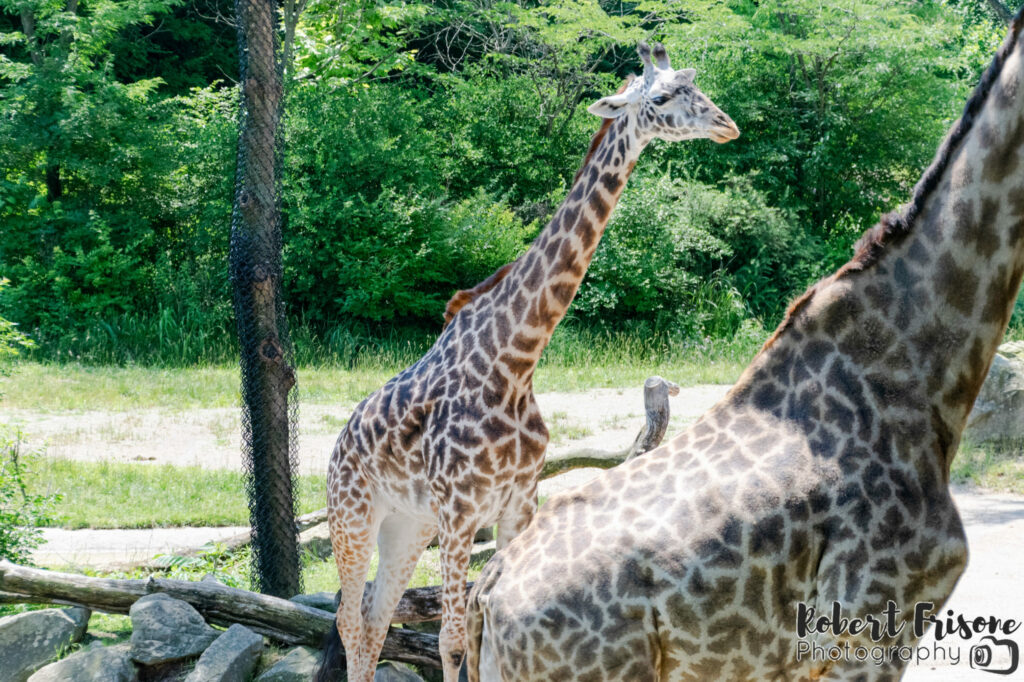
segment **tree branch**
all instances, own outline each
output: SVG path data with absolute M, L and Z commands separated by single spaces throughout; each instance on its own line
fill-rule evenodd
M 0 603 L 49 603 L 84 606 L 96 610 L 114 613 L 127 613 L 134 602 L 148 594 L 160 592 L 189 603 L 210 623 L 221 625 L 240 623 L 259 633 L 286 644 L 320 645 L 323 636 L 335 623 L 335 615 L 327 611 L 294 603 L 288 600 L 229 587 L 215 582 L 195 582 L 154 578 L 133 580 L 102 579 L 30 568 L 0 560 Z M 381 658 L 441 668 L 436 636 L 405 629 L 393 629 L 388 632 Z M 423 594 L 429 603 L 430 594 Z
M 1008 24 L 1012 21 L 1013 15 L 1003 3 L 999 0 L 987 0 L 989 6 L 992 11 L 1001 22 Z

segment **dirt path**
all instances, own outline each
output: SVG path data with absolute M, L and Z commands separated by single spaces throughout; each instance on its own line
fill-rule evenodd
M 970 556 L 967 568 L 940 616 L 948 609 L 971 619 L 981 616 L 1015 620 L 1018 624 L 1024 621 L 1024 555 L 1024 496 L 986 493 L 954 489 L 954 493 L 967 533 Z M 929 651 L 929 659 L 912 666 L 903 678 L 904 682 L 916 682 L 920 680 L 958 682 L 980 681 L 993 678 L 971 667 L 969 660 L 971 646 L 981 643 L 977 635 L 971 642 L 949 637 L 938 642 L 933 628 L 920 642 L 919 651 Z M 1024 649 L 1024 629 L 1011 636 L 1019 648 Z M 993 669 L 1010 662 L 995 651 Z M 949 656 L 936 663 L 934 653 L 938 649 L 950 651 Z M 1024 674 L 1018 667 L 1017 675 Z M 956 654 L 960 662 L 954 662 Z
M 214 469 L 239 469 L 241 465 L 239 410 L 234 408 L 181 411 L 151 409 L 128 412 L 97 411 L 52 414 L 25 410 L 10 410 L 6 416 L 22 425 L 32 444 L 46 444 L 47 456 L 86 461 L 108 461 L 194 465 Z M 614 450 L 628 447 L 644 422 L 642 387 L 622 389 L 599 389 L 584 393 L 549 393 L 536 396 L 551 430 L 553 452 L 589 447 Z M 341 428 L 355 404 L 341 405 L 301 404 L 299 431 L 300 472 L 315 474 L 325 473 L 329 456 Z M 672 418 L 670 434 L 702 413 L 724 395 L 729 386 L 701 385 L 683 389 L 679 395 L 671 399 Z
M 132 529 L 114 530 L 68 530 L 56 528 L 43 529 L 44 544 L 33 552 L 33 560 L 37 565 L 48 567 L 100 568 L 113 565 L 147 560 L 161 554 L 173 554 L 177 551 L 200 547 L 208 543 L 220 541 L 245 531 L 247 527 L 187 528 Z

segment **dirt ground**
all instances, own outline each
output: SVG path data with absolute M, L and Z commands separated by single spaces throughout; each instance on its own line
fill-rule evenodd
M 235 408 L 179 411 L 149 409 L 130 412 L 91 411 L 74 413 L 46 413 L 23 410 L 9 410 L 10 418 L 21 424 L 33 443 L 46 443 L 47 456 L 74 460 L 164 463 L 179 465 L 194 465 L 215 469 L 237 469 L 241 467 L 239 410 Z M 624 449 L 630 445 L 644 422 L 642 387 L 624 389 L 600 389 L 582 393 L 547 393 L 536 396 L 552 433 L 552 453 L 591 447 L 610 450 Z M 325 473 L 329 456 L 341 427 L 350 415 L 354 405 L 301 404 L 299 408 L 299 437 L 300 471 L 304 473 Z M 686 388 L 671 400 L 672 418 L 670 434 L 696 418 L 725 394 L 729 386 L 703 385 Z

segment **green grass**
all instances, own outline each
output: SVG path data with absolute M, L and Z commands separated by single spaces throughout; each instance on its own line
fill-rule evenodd
M 338 589 L 338 574 L 334 559 L 320 560 L 307 559 L 304 563 L 302 577 L 304 592 L 311 593 L 328 591 L 333 592 Z M 407 588 L 421 587 L 441 584 L 440 555 L 437 547 L 429 547 L 421 556 Z M 470 561 L 467 580 L 473 581 L 478 578 L 487 560 L 493 552 L 486 552 Z M 375 552 L 371 562 L 367 580 L 371 580 L 376 576 L 378 556 Z
M 215 367 L 168 369 L 141 367 L 101 367 L 76 364 L 59 365 L 21 362 L 11 376 L 3 381 L 0 408 L 45 411 L 74 411 L 97 410 L 120 411 L 153 408 L 172 410 L 235 407 L 240 404 L 238 367 Z M 319 403 L 357 402 L 384 383 L 395 372 L 388 368 L 357 368 L 350 370 L 335 368 L 299 368 L 299 401 Z
M 951 481 L 998 491 L 1024 494 L 1024 443 L 1010 443 L 998 446 L 988 444 L 984 445 L 975 445 L 963 442 L 951 466 Z
M 247 525 L 249 518 L 242 476 L 237 472 L 186 467 L 124 463 L 95 463 L 46 458 L 41 458 L 35 465 L 30 485 L 35 492 L 56 492 L 62 496 L 52 516 L 60 526 L 67 528 L 137 528 L 195 526 L 226 526 Z M 305 513 L 326 505 L 325 480 L 323 476 L 297 476 L 298 512 Z
M 568 416 L 566 412 L 558 411 L 551 414 L 546 423 L 549 433 L 550 443 L 553 445 L 559 445 L 569 440 L 574 440 L 583 438 L 589 436 L 593 433 L 591 429 L 572 420 Z
M 239 372 L 236 366 L 165 368 L 137 366 L 98 366 L 75 363 L 58 364 L 22 361 L 1 385 L 0 408 L 42 411 L 127 410 L 149 408 L 181 410 L 238 406 L 239 402 Z M 536 391 L 583 391 L 600 387 L 639 386 L 649 376 L 656 373 L 684 385 L 734 382 L 758 349 L 766 334 L 759 328 L 744 328 L 735 339 L 697 342 L 663 338 L 653 339 L 623 334 L 594 334 L 577 331 L 556 333 L 537 370 L 534 383 Z M 325 364 L 298 367 L 299 403 L 330 404 L 358 402 L 420 356 L 422 349 L 411 344 L 382 351 L 379 356 L 366 352 L 350 365 Z

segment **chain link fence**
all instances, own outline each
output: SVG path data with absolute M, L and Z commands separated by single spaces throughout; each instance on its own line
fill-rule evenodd
M 278 7 L 275 0 L 235 0 L 240 60 L 241 99 L 235 197 L 232 220 L 230 260 L 234 302 L 241 351 L 242 439 L 252 531 L 253 587 L 263 593 L 288 598 L 301 591 L 293 482 L 297 461 L 297 414 L 296 381 L 282 295 L 280 180 L 282 163 L 280 127 L 283 107 L 283 83 L 278 34 Z

